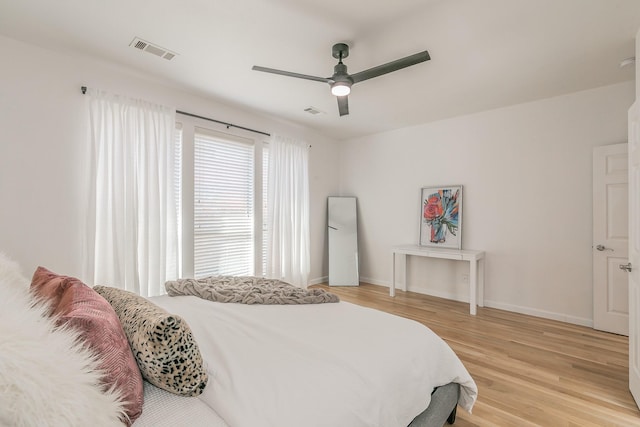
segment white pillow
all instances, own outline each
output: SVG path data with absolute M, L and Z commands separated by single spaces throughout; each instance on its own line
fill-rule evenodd
M 104 393 L 100 387 L 102 373 L 97 369 L 98 363 L 77 338 L 76 332 L 67 328 L 56 328 L 52 319 L 47 317 L 45 305 L 34 305 L 27 287 L 21 286 L 20 277 L 15 276 L 15 266 L 11 267 L 5 256 L 0 261 L 0 425 L 25 426 L 122 426 L 123 405 L 118 394 L 112 391 Z

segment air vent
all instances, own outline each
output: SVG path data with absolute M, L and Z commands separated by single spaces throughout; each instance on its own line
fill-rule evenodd
M 314 115 L 321 114 L 325 114 L 324 112 L 314 107 L 311 106 L 306 108 L 305 107 L 304 111 L 310 114 Z
M 129 46 L 133 47 L 139 50 L 147 52 L 163 58 L 167 60 L 172 60 L 177 54 L 159 46 L 148 42 L 137 37 L 132 40 Z

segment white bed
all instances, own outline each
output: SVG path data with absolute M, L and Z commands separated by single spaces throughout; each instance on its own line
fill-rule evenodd
M 197 427 L 229 427 L 222 418 L 209 406 L 197 397 L 184 397 L 169 393 L 145 381 L 144 384 L 144 398 L 143 411 L 140 417 L 133 423 L 134 427 L 182 426 Z
M 477 394 L 476 385 L 458 358 L 446 343 L 420 323 L 349 303 L 301 305 L 252 305 L 216 303 L 193 296 L 162 296 L 149 299 L 170 312 L 182 316 L 189 324 L 203 356 L 209 376 L 209 382 L 201 397 L 189 398 L 170 395 L 145 383 L 145 404 L 142 416 L 135 422 L 134 427 L 169 425 L 252 427 L 405 427 L 429 406 L 432 391 L 437 387 L 452 383 L 460 383 L 459 406 L 470 412 Z

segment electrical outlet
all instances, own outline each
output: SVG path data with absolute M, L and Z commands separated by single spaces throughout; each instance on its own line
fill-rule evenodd
M 468 284 L 469 282 L 469 274 L 463 274 L 462 279 L 463 283 Z

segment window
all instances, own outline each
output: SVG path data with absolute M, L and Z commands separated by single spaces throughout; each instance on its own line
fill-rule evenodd
M 196 278 L 213 275 L 254 275 L 255 240 L 254 229 L 254 148 L 252 143 L 228 136 L 222 136 L 196 129 L 194 141 L 194 273 Z
M 182 277 L 182 256 L 181 252 L 182 232 L 182 166 L 182 151 L 183 139 L 182 125 L 178 123 L 175 128 L 174 141 L 175 142 L 173 163 L 174 167 L 174 181 L 173 190 L 177 216 L 176 220 L 178 236 L 178 254 L 175 258 L 178 264 L 173 267 L 177 278 Z
M 181 140 L 181 151 L 175 155 L 181 159 L 182 181 L 176 184 L 181 191 L 182 257 L 182 277 L 193 277 L 200 278 L 215 275 L 263 275 L 266 267 L 266 234 L 268 154 L 266 142 L 252 134 L 239 132 L 214 130 L 204 121 L 181 120 L 177 125 L 176 140 Z
M 246 130 L 211 130 L 216 126 L 197 118 L 182 122 L 182 276 L 199 278 L 215 275 L 245 275 L 264 276 L 270 270 L 268 238 L 273 225 L 277 236 L 278 252 L 271 258 L 275 261 L 273 275 L 299 286 L 307 286 L 309 270 L 308 221 L 308 144 L 273 135 L 268 142 Z M 277 201 L 274 206 L 269 205 L 268 190 L 274 189 L 274 200 L 281 199 L 280 210 L 285 217 L 281 222 L 268 217 L 273 208 L 279 208 Z M 281 172 L 282 183 L 268 182 L 274 171 Z M 281 169 L 274 168 L 274 154 L 282 159 Z
M 268 250 L 267 246 L 268 218 L 268 181 L 269 169 L 268 171 L 269 156 L 268 145 L 263 144 L 262 155 L 262 264 L 262 275 L 266 274 L 267 264 L 267 256 Z

